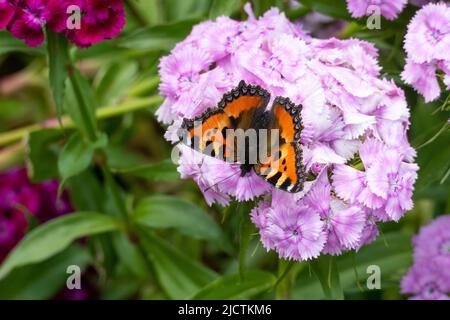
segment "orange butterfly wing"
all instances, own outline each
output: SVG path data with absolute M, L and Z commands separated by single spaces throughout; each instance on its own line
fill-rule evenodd
M 260 159 L 253 167 L 256 173 L 268 182 L 280 189 L 290 192 L 298 192 L 302 190 L 305 177 L 304 169 L 302 163 L 302 152 L 299 142 L 302 128 L 301 119 L 301 106 L 294 105 L 288 98 L 277 97 L 274 102 L 270 113 L 265 111 L 271 95 L 259 86 L 246 85 L 242 80 L 237 87 L 224 95 L 216 109 L 208 109 L 200 116 L 192 120 L 184 119 L 182 127 L 182 137 L 187 145 L 196 150 L 213 157 L 249 165 L 248 158 L 238 157 L 236 147 L 236 136 L 227 134 L 227 129 L 254 129 L 258 131 L 262 129 L 277 129 L 279 143 L 274 145 L 267 139 L 267 155 L 265 159 Z M 251 148 L 260 148 L 259 142 L 256 146 L 246 144 L 244 149 L 248 154 Z
M 216 109 L 208 109 L 201 115 L 192 120 L 184 119 L 182 127 L 182 137 L 188 146 L 207 155 L 236 162 L 238 159 L 236 152 L 234 137 L 230 136 L 227 137 L 227 129 L 241 129 L 246 130 L 252 127 L 256 114 L 264 111 L 270 99 L 269 93 L 265 90 L 258 86 L 247 85 L 242 80 L 237 87 L 224 95 Z
M 271 110 L 271 123 L 268 129 L 278 129 L 279 135 L 279 143 L 275 145 L 272 144 L 266 161 L 262 162 L 255 166 L 256 173 L 273 185 L 278 188 L 290 192 L 298 192 L 302 190 L 305 178 L 304 169 L 302 163 L 302 152 L 299 142 L 302 128 L 301 119 L 301 106 L 293 104 L 289 99 L 281 97 L 276 97 Z

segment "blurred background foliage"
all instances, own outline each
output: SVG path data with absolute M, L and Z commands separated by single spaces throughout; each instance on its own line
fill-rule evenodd
M 192 181 L 180 180 L 175 166 L 170 162 L 171 145 L 163 139 L 164 129 L 155 119 L 154 112 L 163 99 L 158 96 L 158 61 L 201 20 L 228 14 L 237 19 L 245 19 L 244 2 L 237 0 L 125 0 L 127 11 L 127 25 L 121 36 L 86 49 L 71 48 L 70 54 L 87 80 L 87 91 L 91 90 L 100 132 L 105 132 L 109 140 L 103 144 L 104 155 L 95 153 L 94 160 L 87 168 L 65 180 L 76 210 L 85 213 L 35 228 L 0 270 L 0 298 L 52 298 L 65 286 L 67 265 L 76 264 L 84 270 L 83 284 L 93 288 L 91 297 L 109 299 L 133 298 L 146 299 L 177 298 L 268 298 L 319 299 L 328 297 L 354 299 L 400 299 L 399 281 L 411 263 L 411 237 L 420 227 L 438 215 L 450 212 L 450 157 L 448 121 L 449 92 L 445 92 L 437 102 L 426 104 L 412 89 L 401 82 L 399 76 L 404 64 L 402 42 L 408 22 L 417 8 L 409 6 L 395 21 L 382 20 L 382 30 L 368 30 L 364 21 L 351 19 L 342 0 L 311 0 L 299 1 L 305 6 L 293 9 L 285 0 L 251 0 L 257 17 L 274 6 L 285 12 L 289 19 L 297 21 L 313 10 L 349 23 L 340 34 L 341 38 L 355 37 L 373 42 L 380 51 L 380 62 L 385 76 L 392 79 L 405 90 L 411 113 L 410 141 L 418 151 L 419 176 L 414 196 L 415 208 L 398 223 L 386 223 L 381 226 L 383 233 L 378 240 L 355 253 L 351 252 L 337 258 L 336 263 L 340 284 L 331 288 L 336 291 L 325 295 L 320 281 L 329 276 L 328 266 L 309 262 L 292 264 L 278 260 L 275 254 L 264 252 L 255 233 L 241 216 L 246 215 L 248 204 L 224 208 L 206 205 L 198 188 Z M 58 166 L 64 146 L 73 139 L 75 127 L 82 129 L 66 115 L 62 115 L 65 130 L 59 129 L 56 109 L 48 79 L 48 66 L 45 46 L 30 49 L 4 31 L 0 33 L 0 170 L 26 162 L 32 180 L 38 182 L 62 176 Z M 382 290 L 367 290 L 366 285 L 368 265 L 379 265 L 382 271 Z M 246 232 L 254 235 L 247 244 L 239 238 L 238 229 L 249 228 Z M 114 178 L 102 172 L 101 164 L 106 156 Z M 126 219 L 119 219 L 120 211 L 128 213 Z M 124 208 L 120 208 L 117 198 L 123 199 Z

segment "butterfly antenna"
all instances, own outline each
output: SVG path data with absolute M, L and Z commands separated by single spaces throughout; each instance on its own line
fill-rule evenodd
M 222 183 L 227 180 L 235 176 L 235 175 L 240 174 L 240 172 L 236 172 L 229 176 L 224 178 L 210 186 L 205 189 L 204 188 L 204 192 L 206 192 L 215 187 L 220 183 Z

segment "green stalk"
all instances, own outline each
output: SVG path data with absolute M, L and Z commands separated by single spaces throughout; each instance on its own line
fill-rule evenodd
M 154 77 L 146 79 L 139 81 L 139 83 L 131 87 L 127 92 L 127 96 L 132 97 L 138 97 L 146 95 L 150 93 L 158 87 L 160 80 L 159 76 L 154 76 Z
M 124 103 L 114 106 L 110 106 L 101 108 L 96 111 L 96 119 L 100 120 L 122 115 L 162 104 L 163 98 L 159 96 L 153 96 L 146 98 L 138 98 L 126 101 Z M 58 128 L 59 126 L 57 119 L 50 119 L 40 124 L 35 124 L 10 131 L 0 134 L 0 146 L 6 146 L 21 140 L 32 132 L 47 128 Z M 67 115 L 61 116 L 61 121 L 64 127 L 69 129 L 74 128 L 74 123 Z
M 255 231 L 254 227 L 255 228 L 250 219 L 250 213 L 251 209 L 254 205 L 254 202 L 250 201 L 248 202 L 240 203 L 238 204 L 237 213 L 240 217 L 239 236 L 239 267 L 240 281 L 243 282 L 245 281 L 245 277 L 247 270 L 247 255 L 250 243 L 251 238 Z
M 76 98 L 78 102 L 79 111 L 84 123 L 90 123 L 89 112 L 89 107 L 85 100 L 83 95 L 81 91 L 82 91 L 81 86 L 75 73 L 72 66 L 69 70 L 68 74 L 74 90 Z M 94 125 L 86 126 L 88 138 L 90 142 L 95 142 L 97 139 L 97 131 Z
M 273 288 L 276 290 L 276 300 L 286 300 L 290 298 L 290 294 L 292 282 L 292 278 L 291 275 L 293 274 L 291 271 L 296 262 L 293 261 L 279 259 L 278 264 L 278 278 Z
M 340 300 L 344 300 L 344 294 L 340 282 L 339 273 L 336 262 L 336 258 L 334 256 L 326 255 L 321 255 L 320 257 L 310 262 L 313 271 L 318 278 L 321 284 L 324 294 L 327 299 Z
M 434 136 L 424 143 L 416 148 L 416 150 L 418 150 L 430 144 L 434 141 L 444 132 L 450 127 L 450 122 L 445 122 L 443 126 L 441 128 Z

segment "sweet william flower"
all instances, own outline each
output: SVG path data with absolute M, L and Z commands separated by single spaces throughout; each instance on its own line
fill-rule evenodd
M 381 78 L 377 49 L 370 43 L 355 39 L 315 39 L 305 33 L 299 24 L 290 22 L 284 14 L 273 8 L 258 18 L 253 15 L 250 6 L 246 4 L 247 20 L 237 21 L 222 17 L 214 21 L 206 21 L 194 27 L 191 33 L 160 61 L 161 93 L 166 99 L 157 112 L 158 119 L 169 126 L 165 135 L 166 139 L 174 144 L 180 142 L 177 133 L 184 118 L 192 119 L 200 115 L 208 108 L 214 108 L 225 93 L 236 87 L 240 80 L 265 88 L 273 98 L 278 95 L 289 97 L 295 104 L 302 104 L 302 123 L 304 128 L 299 140 L 303 155 L 303 163 L 308 179 L 302 192 L 293 194 L 278 190 L 252 172 L 241 175 L 239 165 L 206 156 L 184 145 L 180 145 L 181 156 L 178 162 L 178 169 L 183 179 L 192 178 L 198 185 L 209 205 L 215 203 L 226 205 L 231 201 L 258 201 L 251 214 L 252 221 L 258 228 L 263 246 L 287 259 L 306 260 L 327 253 L 338 255 L 347 250 L 357 250 L 378 236 L 377 222 L 397 220 L 412 207 L 411 198 L 417 167 L 414 163 L 415 152 L 408 142 L 409 112 L 404 93 L 392 80 Z M 385 156 L 391 156 L 389 172 L 381 172 L 376 163 L 386 161 Z M 358 163 L 358 159 L 362 159 L 361 168 L 351 167 Z M 381 180 L 373 177 L 379 172 Z
M 44 25 L 55 32 L 61 32 L 66 28 L 67 14 L 66 12 L 68 4 L 67 0 L 24 0 L 16 2 L 15 6 L 15 13 L 8 26 L 8 29 L 14 37 L 25 41 L 26 44 L 31 47 L 35 47 L 43 43 L 44 39 L 44 32 L 43 27 Z
M 425 261 L 417 263 L 412 267 L 411 267 L 401 282 L 401 293 L 412 295 L 411 300 L 450 300 L 450 297 L 446 294 L 450 292 L 449 279 L 442 272 L 443 270 L 436 268 Z
M 121 0 L 77 0 L 74 4 L 79 6 L 81 10 L 81 18 L 80 29 L 75 29 L 67 30 L 66 33 L 69 40 L 79 47 L 88 47 L 94 44 L 102 41 L 106 39 L 110 39 L 118 35 L 125 25 L 125 12 L 123 4 Z
M 0 0 L 0 30 L 5 29 L 12 19 L 14 15 L 15 11 L 15 7 L 13 2 L 9 0 Z
M 431 3 L 423 7 L 418 11 L 409 24 L 404 43 L 404 47 L 407 54 L 406 64 L 401 75 L 403 81 L 411 85 L 419 93 L 424 97 L 426 102 L 430 102 L 436 99 L 440 96 L 441 90 L 436 74 L 439 69 L 444 73 L 444 83 L 449 90 L 450 88 L 450 71 L 448 67 L 450 63 L 450 5 L 443 3 Z
M 394 149 L 388 147 L 378 140 L 372 139 L 368 139 L 360 148 L 360 156 L 365 169 L 365 172 L 346 166 L 338 166 L 335 171 L 333 177 L 333 181 L 337 194 L 345 200 L 356 201 L 368 208 L 382 210 L 391 220 L 398 221 L 402 215 L 413 207 L 412 196 L 413 185 L 417 177 L 418 166 L 415 164 L 404 162 L 401 154 Z
M 334 255 L 338 254 L 347 249 L 355 249 L 359 242 L 366 222 L 366 217 L 362 208 L 356 205 L 350 205 L 346 204 L 340 200 L 331 196 L 331 186 L 328 179 L 327 170 L 323 170 L 319 177 L 314 185 L 304 198 L 304 202 L 309 208 L 318 212 L 325 223 L 325 227 L 327 235 L 327 242 L 323 251 L 324 253 L 328 253 Z
M 440 269 L 447 275 L 449 284 L 450 287 L 450 215 L 444 215 L 434 220 L 433 222 L 426 226 L 422 227 L 418 235 L 414 237 L 413 241 L 414 249 L 414 259 L 418 262 L 427 262 L 435 265 L 439 269 Z
M 210 157 L 202 157 L 200 154 L 189 148 L 181 145 L 180 147 L 181 155 L 179 162 L 178 172 L 180 173 L 181 178 L 192 177 L 199 186 L 204 196 L 207 203 L 211 206 L 215 201 L 224 206 L 228 204 L 230 200 L 229 196 L 219 191 L 215 180 L 212 179 L 211 171 L 216 170 L 220 170 L 225 166 L 230 165 L 228 164 Z
M 26 233 L 28 228 L 28 223 L 27 214 L 32 215 L 39 223 L 43 223 L 51 219 L 73 211 L 67 192 L 64 192 L 61 198 L 57 199 L 57 193 L 58 183 L 55 181 L 48 181 L 41 184 L 33 184 L 29 181 L 25 168 L 16 168 L 0 174 L 0 193 L 2 196 L 0 199 L 0 260 L 1 262 Z
M 418 234 L 413 238 L 414 256 L 414 263 L 402 280 L 401 283 L 401 290 L 403 294 L 412 295 L 410 299 L 427 300 L 449 300 L 450 288 L 450 235 L 449 231 L 450 225 L 450 215 L 444 215 L 437 218 L 427 225 L 421 228 Z
M 7 28 L 13 36 L 24 41 L 28 46 L 33 47 L 40 46 L 43 42 L 45 37 L 43 27 L 48 28 L 54 32 L 60 33 L 64 33 L 70 41 L 80 47 L 86 47 L 104 40 L 113 38 L 119 34 L 125 24 L 125 11 L 121 0 L 95 0 L 91 1 L 83 0 L 0 0 L 0 29 Z M 70 6 L 75 6 L 81 9 L 81 19 L 79 28 L 72 29 L 68 29 L 68 21 L 75 17 L 70 17 L 67 11 Z
M 407 33 L 405 37 L 405 49 L 412 60 L 417 63 L 432 62 L 434 59 L 439 60 L 444 60 L 449 59 L 450 43 L 450 10 L 447 4 L 443 3 L 431 4 L 425 6 L 415 14 L 408 27 Z
M 381 14 L 387 19 L 392 20 L 396 18 L 406 5 L 408 1 L 406 0 L 347 0 L 347 7 L 353 17 L 358 18 L 370 15 L 375 12 L 370 8 L 379 8 Z
M 260 228 L 259 230 L 264 247 L 268 250 L 273 249 L 283 258 L 287 259 L 302 260 L 308 260 L 319 256 L 325 244 L 326 236 L 324 229 L 324 223 L 320 218 L 319 213 L 312 210 L 302 203 L 293 201 L 283 206 L 272 206 L 268 208 L 264 205 L 252 213 L 252 218 Z

